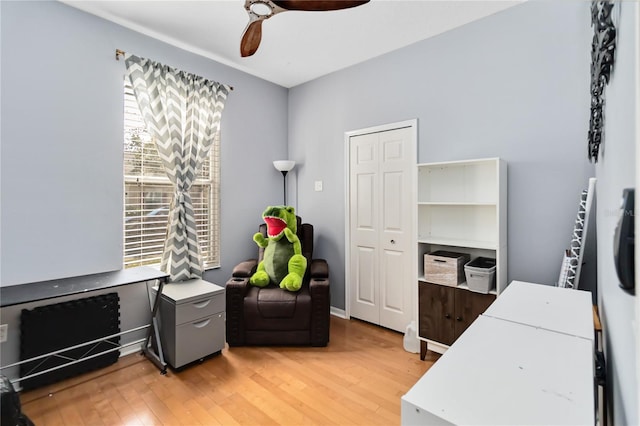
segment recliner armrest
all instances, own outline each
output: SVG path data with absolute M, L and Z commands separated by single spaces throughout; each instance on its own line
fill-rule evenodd
M 329 288 L 329 280 L 326 278 L 311 278 L 309 282 L 309 289 L 312 299 L 318 297 L 316 296 L 328 297 L 330 289 Z M 326 302 L 328 307 L 329 302 L 328 298 Z
M 313 259 L 309 268 L 310 278 L 328 278 L 329 274 L 329 268 L 328 264 L 325 259 Z
M 236 292 L 240 293 L 244 297 L 246 290 L 249 285 L 249 279 L 245 277 L 233 277 L 228 280 L 225 286 L 226 293 L 229 294 Z
M 312 276 L 309 281 L 309 291 L 311 296 L 312 306 L 311 322 L 310 329 L 311 345 L 319 347 L 326 346 L 329 341 L 330 323 L 330 286 L 328 274 L 328 266 L 325 261 L 321 261 L 311 270 L 318 274 L 323 273 L 327 276 Z
M 252 276 L 258 263 L 257 259 L 250 259 L 240 263 L 234 267 L 232 273 L 232 277 L 238 277 L 247 278 Z
M 244 318 L 244 298 L 249 286 L 249 277 L 232 277 L 227 281 L 225 289 L 226 307 L 226 338 L 229 346 L 236 346 L 244 344 L 245 340 Z

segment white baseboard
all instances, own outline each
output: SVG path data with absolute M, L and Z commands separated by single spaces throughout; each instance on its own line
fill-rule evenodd
M 346 314 L 346 311 L 343 309 L 336 308 L 332 306 L 330 308 L 330 314 L 337 317 L 344 319 L 348 319 L 348 318 Z
M 119 356 L 120 358 L 126 356 L 136 353 L 141 353 L 142 351 L 142 346 L 143 344 L 139 345 L 133 345 L 123 348 L 120 350 L 120 354 Z

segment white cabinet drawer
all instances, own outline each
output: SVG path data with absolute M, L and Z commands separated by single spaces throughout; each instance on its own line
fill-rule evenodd
M 216 294 L 218 295 L 213 295 L 189 302 L 183 303 L 175 306 L 175 324 L 179 325 L 215 314 L 223 312 L 225 307 L 225 301 L 224 294 Z
M 164 355 L 171 366 L 177 368 L 220 351 L 224 348 L 225 342 L 224 330 L 225 304 L 225 297 L 224 288 L 202 280 L 197 279 L 184 282 L 166 284 L 163 289 L 161 302 L 159 307 L 160 319 L 160 334 Z
M 224 336 L 224 332 L 220 332 L 224 329 L 224 313 L 220 313 L 204 318 L 178 326 L 175 331 L 175 352 L 169 355 L 169 362 L 176 368 L 180 367 L 191 362 L 205 357 L 223 349 L 225 340 Z

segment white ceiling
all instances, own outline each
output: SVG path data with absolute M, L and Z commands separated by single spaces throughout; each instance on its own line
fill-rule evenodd
M 285 87 L 291 87 L 436 35 L 518 4 L 525 0 L 508 1 L 504 0 L 437 1 L 427 0 L 373 0 L 369 3 L 352 9 L 327 12 L 309 12 L 287 11 L 274 16 L 263 23 L 262 43 L 255 55 L 245 58 L 240 57 L 239 43 L 248 19 L 243 0 L 223 0 L 177 1 L 155 0 L 127 1 L 59 0 L 64 3 L 176 46 L 201 55 Z

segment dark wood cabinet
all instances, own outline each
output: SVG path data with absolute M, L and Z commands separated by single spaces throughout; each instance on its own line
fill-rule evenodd
M 452 345 L 457 338 L 468 328 L 475 319 L 489 307 L 496 297 L 492 294 L 475 293 L 465 289 L 423 282 L 419 282 L 419 316 L 418 333 L 421 338 L 438 342 L 448 346 Z M 426 342 L 422 341 L 420 358 L 424 359 L 426 352 Z
M 455 326 L 456 333 L 455 338 L 459 337 L 471 324 L 482 313 L 495 301 L 496 296 L 492 294 L 488 294 L 476 293 L 468 290 L 455 288 L 456 309 Z
M 435 284 L 419 282 L 419 333 L 420 337 L 439 342 L 447 345 L 451 345 L 455 339 L 455 330 L 454 321 L 451 320 L 455 313 L 455 300 L 453 288 Z

